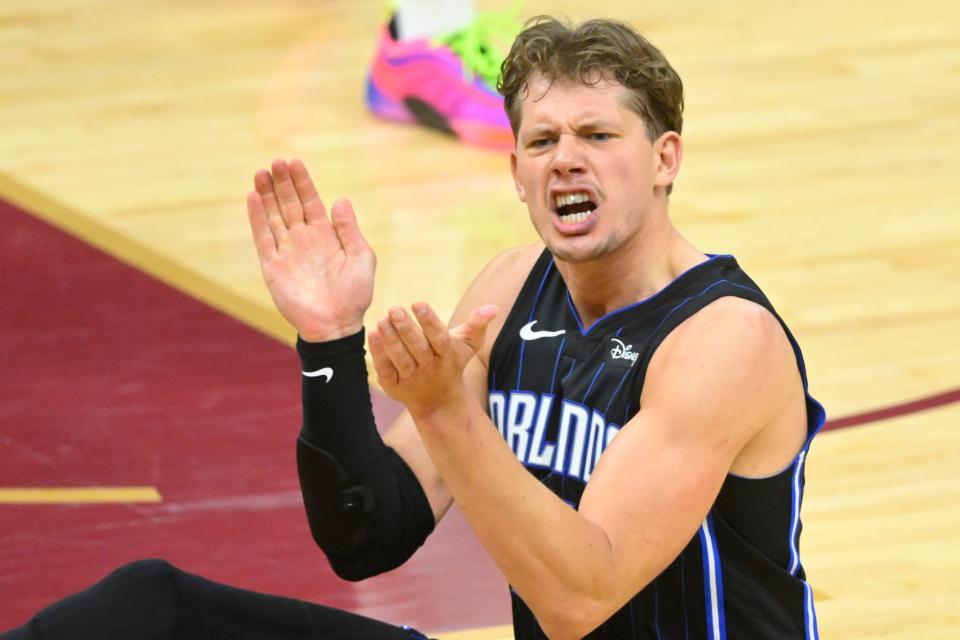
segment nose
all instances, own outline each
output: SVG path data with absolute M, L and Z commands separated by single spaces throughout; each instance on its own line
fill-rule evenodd
M 554 153 L 552 165 L 553 171 L 559 175 L 566 175 L 582 173 L 585 169 L 585 164 L 583 150 L 581 140 L 578 136 L 570 134 L 562 134 L 557 141 L 554 149 Z

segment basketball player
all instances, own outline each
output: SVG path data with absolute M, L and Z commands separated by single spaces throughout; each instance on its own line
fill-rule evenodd
M 511 586 L 516 638 L 785 639 L 818 637 L 812 594 L 798 556 L 804 460 L 825 413 L 809 393 L 800 349 L 763 293 L 730 256 L 703 254 L 682 237 L 668 217 L 669 194 L 682 161 L 682 84 L 662 53 L 625 24 L 603 19 L 573 27 L 538 17 L 518 36 L 503 66 L 500 87 L 517 144 L 509 161 L 518 193 L 542 242 L 508 251 L 493 259 L 468 288 L 447 327 L 426 303 L 394 308 L 369 333 L 368 344 L 381 386 L 408 409 L 381 440 L 372 417 L 363 345 L 365 314 L 371 302 L 375 259 L 347 200 L 336 201 L 328 214 L 302 162 L 278 160 L 256 174 L 247 207 L 265 281 L 277 307 L 297 330 L 303 378 L 304 424 L 296 447 L 301 485 L 312 533 L 339 576 L 356 581 L 397 567 L 411 557 L 455 499 Z M 89 590 L 60 602 L 4 638 L 423 638 L 418 632 L 295 601 L 232 589 L 180 572 L 160 560 L 125 567 Z
M 302 162 L 278 160 L 257 174 L 247 205 L 265 280 L 278 308 L 298 331 L 303 371 L 304 426 L 297 446 L 301 483 L 313 534 L 340 576 L 356 580 L 396 567 L 412 554 L 455 500 L 511 585 L 516 638 L 817 638 L 813 598 L 798 556 L 804 462 L 811 439 L 824 421 L 823 409 L 808 394 L 801 351 L 770 303 L 732 256 L 704 254 L 682 237 L 668 216 L 669 194 L 682 162 L 682 84 L 661 52 L 625 24 L 600 19 L 572 28 L 542 17 L 521 32 L 504 64 L 500 85 L 517 143 L 509 161 L 518 193 L 542 242 L 507 251 L 490 262 L 468 289 L 447 327 L 426 302 L 392 309 L 367 336 L 373 363 L 383 389 L 408 409 L 380 441 L 370 411 L 363 346 L 365 313 L 371 301 L 375 260 L 347 199 L 335 202 L 329 216 Z

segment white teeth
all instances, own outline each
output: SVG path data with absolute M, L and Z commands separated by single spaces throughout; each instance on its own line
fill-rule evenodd
M 583 191 L 578 193 L 560 194 L 555 197 L 555 206 L 558 207 L 589 201 L 589 195 Z
M 574 214 L 564 215 L 560 215 L 560 221 L 564 224 L 574 224 L 582 222 L 588 219 L 592 213 L 593 212 L 583 212 Z

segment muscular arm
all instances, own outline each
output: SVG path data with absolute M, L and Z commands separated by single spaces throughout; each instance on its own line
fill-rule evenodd
M 444 392 L 411 392 L 422 380 L 398 392 L 409 407 L 429 453 L 458 504 L 510 583 L 527 603 L 551 638 L 580 638 L 601 623 L 661 572 L 694 534 L 710 508 L 728 471 L 735 465 L 748 442 L 778 420 L 794 391 L 796 367 L 776 320 L 760 308 L 740 301 L 714 303 L 676 329 L 660 348 L 650 365 L 641 410 L 623 429 L 603 455 L 585 491 L 579 512 L 571 509 L 523 469 L 497 433 L 481 406 L 465 393 L 462 386 L 434 379 Z M 799 449 L 800 442 L 789 442 L 767 452 L 786 461 Z

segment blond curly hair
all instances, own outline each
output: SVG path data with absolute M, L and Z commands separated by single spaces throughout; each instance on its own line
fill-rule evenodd
M 632 93 L 629 107 L 645 121 L 648 138 L 652 141 L 667 131 L 682 132 L 684 102 L 682 81 L 660 50 L 630 26 L 622 22 L 609 19 L 593 19 L 575 26 L 550 16 L 538 16 L 529 20 L 515 40 L 502 65 L 497 88 L 504 98 L 504 104 L 515 138 L 520 124 L 522 102 L 528 89 L 528 81 L 535 73 L 552 80 L 567 79 L 593 84 L 605 79 L 617 81 Z

